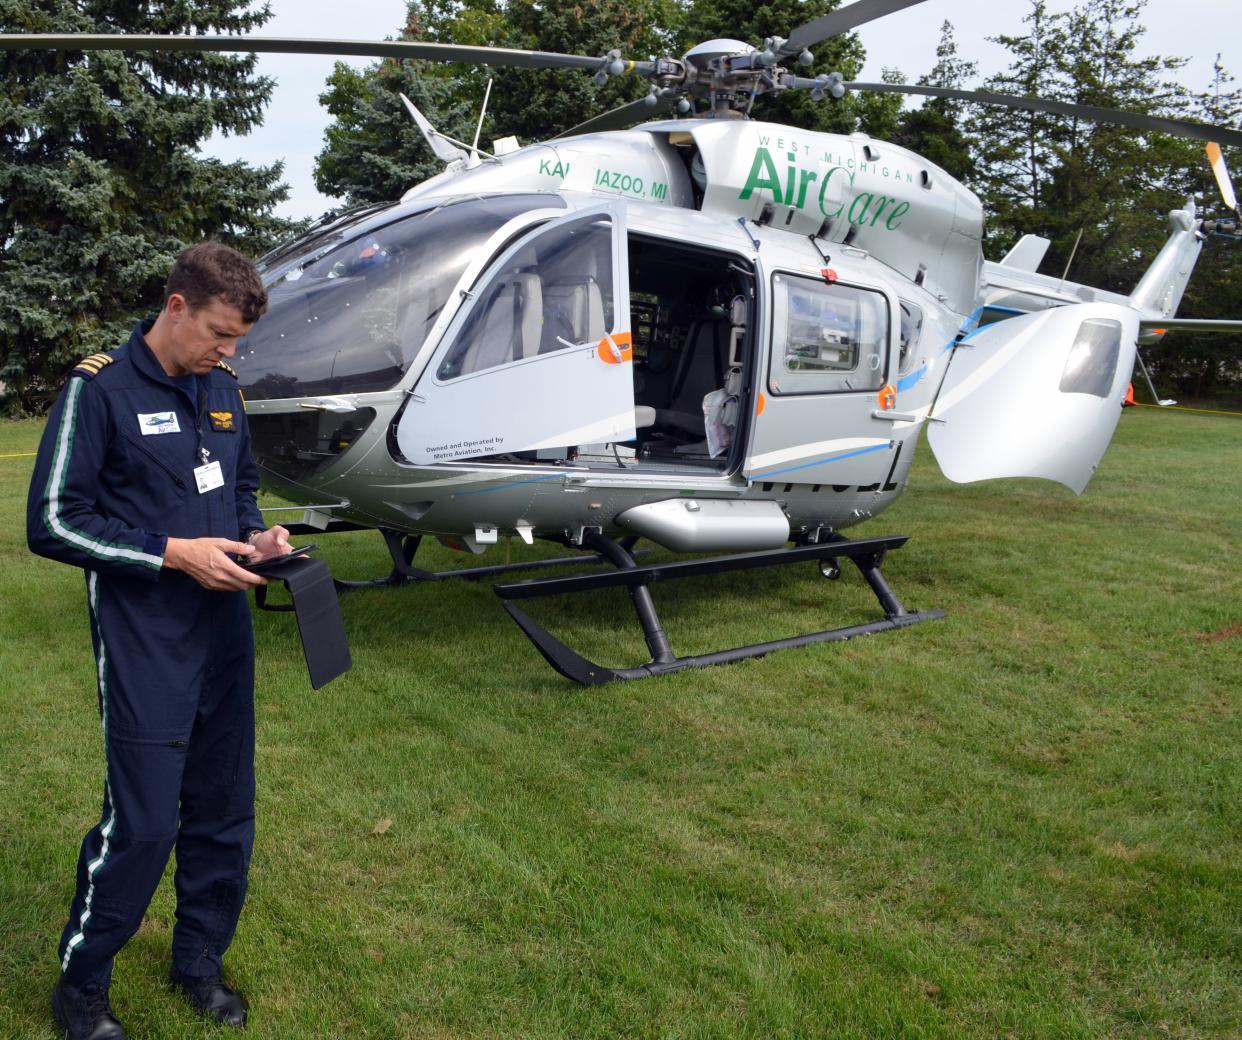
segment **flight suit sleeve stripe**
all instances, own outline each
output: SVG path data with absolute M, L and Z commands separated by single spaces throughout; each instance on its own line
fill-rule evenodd
M 44 522 L 52 536 L 66 544 L 98 559 L 110 561 L 128 561 L 158 570 L 163 567 L 162 557 L 132 547 L 97 539 L 67 524 L 61 515 L 61 503 L 72 455 L 79 400 L 86 383 L 83 379 L 71 379 L 68 394 L 62 414 L 47 489 Z

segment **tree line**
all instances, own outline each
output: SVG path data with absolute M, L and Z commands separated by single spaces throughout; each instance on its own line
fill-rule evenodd
M 254 56 L 99 52 L 4 51 L 0 57 L 0 403 L 9 410 L 37 410 L 48 402 L 74 360 L 123 343 L 135 318 L 158 308 L 164 273 L 184 244 L 211 237 L 257 255 L 300 228 L 273 215 L 287 195 L 280 167 L 205 159 L 197 149 L 215 130 L 242 135 L 260 126 L 273 84 L 257 74 Z M 1042 271 L 1128 293 L 1167 235 L 1166 213 L 1198 194 L 1209 211 L 1223 208 L 1199 143 L 1058 116 L 937 100 L 915 107 L 893 94 L 851 94 L 839 102 L 814 102 L 807 92 L 791 91 L 756 102 L 753 117 L 826 132 L 862 131 L 913 149 L 961 179 L 981 197 L 988 217 L 987 257 L 998 260 L 1023 233 L 1041 234 L 1052 242 Z M 393 199 L 440 168 L 399 101 L 403 92 L 447 135 L 471 140 L 488 78 L 494 80 L 481 141 L 516 135 L 523 143 L 548 137 L 648 92 L 646 80 L 620 75 L 598 88 L 586 74 L 383 60 L 359 70 L 338 62 L 319 99 L 332 117 L 316 167 L 316 186 L 346 206 Z M 959 56 L 951 24 L 944 24 L 933 65 L 915 83 L 1017 94 L 1237 126 L 1242 115 L 1242 92 L 1218 58 L 1212 80 L 1196 89 L 1179 82 L 1182 57 L 1140 55 L 1144 0 L 1082 0 L 1070 10 L 1050 10 L 1045 0 L 1033 0 L 1022 24 L 996 39 L 1010 54 L 1007 70 L 980 80 L 974 63 Z M 629 57 L 679 53 L 717 36 L 760 42 L 835 9 L 839 0 L 780 0 L 764 5 L 723 0 L 411 0 L 397 38 L 590 54 L 619 50 Z M 266 4 L 247 0 L 117 4 L 102 0 L 0 0 L 0 32 L 258 32 L 269 16 Z M 1242 339 L 1177 333 L 1147 355 L 1162 392 L 1226 401 L 1242 399 Z M 1180 313 L 1208 317 L 1242 316 L 1242 241 L 1209 237 Z M 834 71 L 856 79 L 866 56 L 856 34 L 819 44 L 808 76 Z M 908 83 L 903 70 L 885 69 L 885 80 Z

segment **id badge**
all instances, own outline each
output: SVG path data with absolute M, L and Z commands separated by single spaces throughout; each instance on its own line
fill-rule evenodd
M 199 493 L 205 493 L 223 486 L 224 482 L 221 464 L 219 460 L 196 467 L 193 471 Z

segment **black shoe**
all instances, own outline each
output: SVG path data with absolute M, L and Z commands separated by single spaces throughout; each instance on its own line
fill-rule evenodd
M 203 977 L 187 976 L 174 969 L 170 974 L 170 982 L 174 990 L 182 992 L 196 1011 L 208 1018 L 234 1028 L 242 1028 L 247 1024 L 248 1004 L 240 994 L 226 984 L 220 975 Z
M 70 984 L 61 978 L 54 989 L 51 998 L 51 1005 L 56 1022 L 63 1030 L 64 1040 L 126 1040 L 126 1035 L 119 1021 L 113 1016 L 109 1003 L 107 989 L 96 985 L 77 987 Z

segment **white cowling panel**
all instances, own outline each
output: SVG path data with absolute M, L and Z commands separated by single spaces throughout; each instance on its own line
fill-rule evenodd
M 949 479 L 961 483 L 1006 477 L 1039 477 L 1056 481 L 1081 494 L 1103 455 L 1115 430 L 1134 363 L 1139 317 L 1134 309 L 1113 304 L 1093 303 L 1056 308 L 999 322 L 973 333 L 957 346 L 934 408 L 928 439 L 939 465 Z

